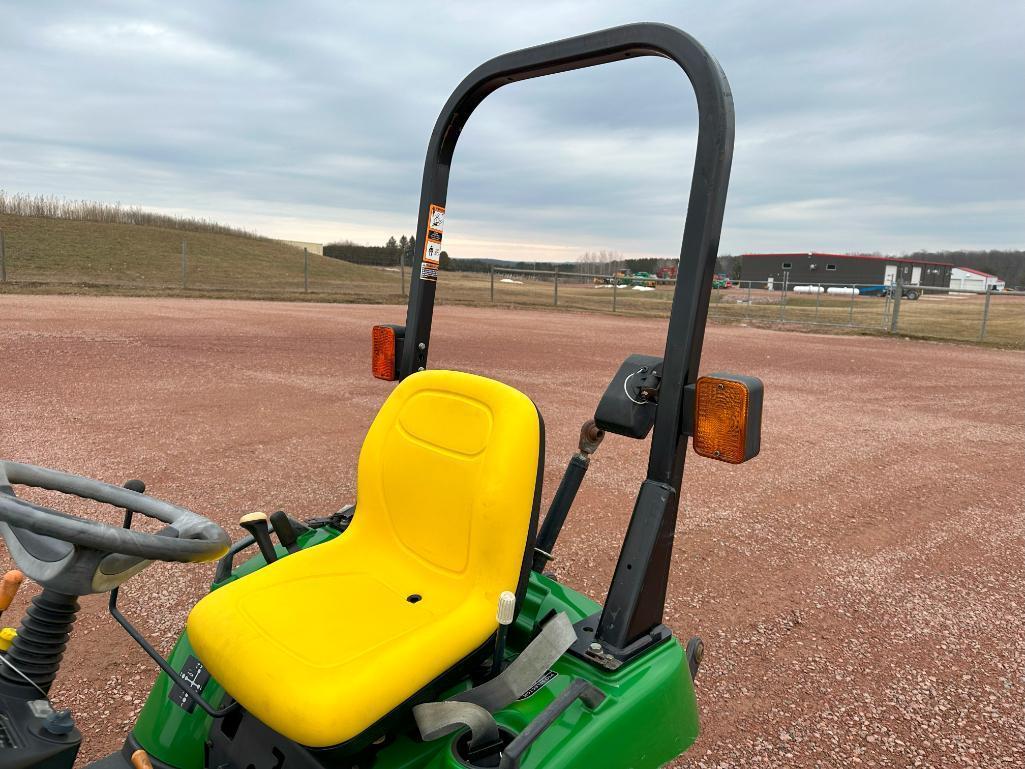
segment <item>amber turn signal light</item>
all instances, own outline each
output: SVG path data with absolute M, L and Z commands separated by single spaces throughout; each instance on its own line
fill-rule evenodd
M 398 379 L 398 367 L 405 327 L 396 325 L 375 325 L 372 330 L 372 374 L 376 378 L 388 381 L 394 381 Z
M 696 385 L 693 440 L 694 450 L 698 455 L 736 464 L 747 461 L 759 453 L 763 390 L 763 385 L 757 378 L 731 374 L 718 373 L 698 378 Z

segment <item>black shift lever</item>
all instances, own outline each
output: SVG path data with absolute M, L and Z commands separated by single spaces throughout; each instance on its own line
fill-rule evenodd
M 286 549 L 289 554 L 297 552 L 301 549 L 297 541 L 298 537 L 294 527 L 287 514 L 283 510 L 279 510 L 270 515 L 270 522 L 281 543 Z
M 142 480 L 136 479 L 130 479 L 123 484 L 123 488 L 140 494 L 144 494 L 146 490 L 146 485 Z M 133 518 L 133 512 L 129 509 L 125 508 L 125 515 L 123 521 L 123 528 L 130 530 Z
M 277 556 L 267 524 L 268 520 L 266 514 L 262 512 L 254 512 L 242 516 L 239 523 L 255 540 L 265 561 L 269 564 L 277 560 Z

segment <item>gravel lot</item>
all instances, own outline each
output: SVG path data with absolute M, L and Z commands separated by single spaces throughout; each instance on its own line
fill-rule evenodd
M 823 336 L 732 327 L 709 328 L 703 368 L 759 375 L 766 385 L 762 454 L 738 468 L 690 455 L 666 620 L 680 635 L 702 634 L 708 648 L 698 686 L 704 734 L 678 767 L 1024 766 L 1025 751 L 1025 355 L 1011 352 L 893 339 Z M 241 512 L 282 507 L 299 517 L 331 512 L 354 497 L 354 464 L 361 438 L 391 386 L 369 377 L 369 325 L 404 320 L 404 308 L 196 300 L 6 296 L 0 298 L 0 455 L 116 481 L 141 476 L 152 493 L 211 516 L 237 537 Z M 628 352 L 661 353 L 664 320 L 447 307 L 437 311 L 432 364 L 484 373 L 522 389 L 539 404 L 549 432 L 546 503 L 606 382 Z M 144 698 L 155 669 L 104 612 L 104 597 L 86 597 L 55 699 L 73 707 L 86 735 L 85 760 L 117 748 Z M 600 600 L 604 592 L 644 468 L 645 444 L 611 436 L 600 449 L 558 549 L 560 577 Z M 212 575 L 212 568 L 156 565 L 126 586 L 122 604 L 152 638 L 168 646 Z M 14 625 L 34 588 L 30 586 L 3 622 Z M 11 563 L 0 547 L 0 568 Z

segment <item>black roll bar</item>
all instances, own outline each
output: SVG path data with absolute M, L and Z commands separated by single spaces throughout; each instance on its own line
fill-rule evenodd
M 491 93 L 509 83 L 641 56 L 657 56 L 671 59 L 683 69 L 693 86 L 698 108 L 698 139 L 676 283 L 668 330 L 658 407 L 652 438 L 646 481 L 641 488 L 598 629 L 598 639 L 612 653 L 634 646 L 661 623 L 688 437 L 684 427 L 684 388 L 696 380 L 723 217 L 734 141 L 734 114 L 730 87 L 718 62 L 693 37 L 672 26 L 653 23 L 630 24 L 504 54 L 479 66 L 460 83 L 442 109 L 429 142 L 423 177 L 403 351 L 399 369 L 400 379 L 427 367 L 436 284 L 430 269 L 422 276 L 422 266 L 432 205 L 445 208 L 451 161 L 459 135 L 474 109 Z

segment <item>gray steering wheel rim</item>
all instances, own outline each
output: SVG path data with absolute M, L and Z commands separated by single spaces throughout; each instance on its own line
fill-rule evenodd
M 184 508 L 118 486 L 60 471 L 12 461 L 0 460 L 0 520 L 12 526 L 97 551 L 138 557 L 147 560 L 179 562 L 201 562 L 213 560 L 222 556 L 230 545 L 230 539 L 221 527 L 208 519 Z M 168 524 L 177 532 L 178 538 L 116 527 L 50 509 L 13 496 L 12 483 L 56 491 L 130 510 Z

